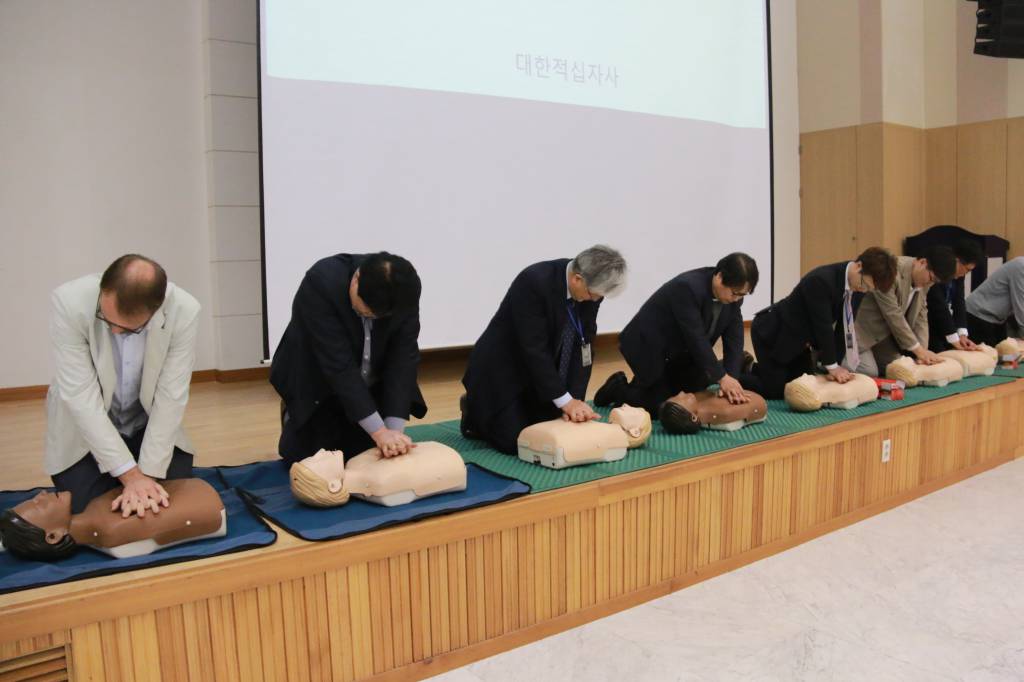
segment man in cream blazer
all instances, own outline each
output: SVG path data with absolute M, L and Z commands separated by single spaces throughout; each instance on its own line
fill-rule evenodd
M 124 491 L 117 503 L 123 514 L 157 512 L 170 501 L 158 480 L 191 476 L 193 448 L 181 426 L 193 370 L 200 306 L 190 294 L 168 282 L 162 267 L 148 258 L 131 254 L 117 259 L 102 275 L 87 275 L 56 288 L 51 297 L 50 333 L 57 371 L 48 391 L 45 467 L 58 490 L 71 491 L 73 512 L 78 513 L 92 498 L 123 485 Z
M 914 356 L 919 364 L 933 364 L 941 361 L 928 347 L 929 325 L 926 299 L 928 290 L 933 284 L 950 281 L 956 270 L 956 259 L 951 249 L 942 245 L 929 248 L 925 258 L 901 257 L 897 258 L 897 274 L 894 286 L 886 292 L 877 290 L 865 295 L 856 314 L 855 329 L 859 360 L 856 371 L 872 376 L 884 375 L 885 368 L 905 352 Z

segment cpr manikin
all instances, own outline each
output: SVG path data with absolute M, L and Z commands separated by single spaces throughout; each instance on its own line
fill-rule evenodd
M 36 560 L 55 560 L 70 556 L 81 546 L 87 546 L 117 558 L 137 557 L 178 544 L 226 534 L 226 514 L 219 494 L 205 481 L 193 478 L 162 481 L 171 502 L 168 507 L 161 507 L 159 513 L 148 512 L 144 517 L 133 515 L 125 519 L 120 511 L 111 511 L 111 504 L 122 490 L 115 489 L 93 499 L 81 514 L 71 515 L 71 492 L 41 492 L 34 497 L 0 514 L 0 531 L 5 549 L 20 557 Z
M 932 365 L 917 364 L 912 358 L 904 356 L 888 364 L 886 371 L 886 378 L 902 381 L 908 388 L 920 385 L 925 386 L 944 386 L 951 382 L 961 380 L 963 376 L 963 369 L 959 362 L 950 358 L 944 358 L 942 362 Z
M 1020 359 L 1022 351 L 1021 345 L 1016 338 L 1009 337 L 998 343 L 995 349 L 1001 362 L 1014 362 Z
M 993 375 L 998 359 L 998 355 L 995 349 L 985 344 L 978 344 L 976 350 L 969 351 L 961 350 L 949 350 L 939 353 L 939 357 L 953 359 L 961 365 L 963 377 L 982 375 Z
M 694 433 L 702 427 L 718 430 L 735 431 L 747 425 L 764 421 L 767 416 L 767 404 L 763 397 L 750 391 L 743 391 L 748 399 L 747 403 L 733 404 L 713 391 L 702 391 L 695 393 L 682 392 L 664 402 L 659 411 L 659 418 L 666 431 L 673 434 Z
M 878 384 L 872 378 L 862 374 L 852 374 L 852 379 L 843 384 L 830 380 L 824 375 L 805 374 L 785 384 L 784 398 L 788 406 L 795 411 L 802 412 L 816 411 L 824 407 L 843 409 L 852 409 L 862 404 L 876 400 L 879 394 Z
M 522 430 L 518 438 L 518 455 L 521 460 L 556 469 L 598 462 L 608 462 L 622 460 L 630 448 L 641 447 L 650 435 L 652 428 L 650 416 L 645 410 L 626 405 L 611 410 L 610 423 L 594 421 L 580 423 L 559 419 L 537 423 Z
M 467 483 L 466 466 L 460 455 L 450 447 L 437 442 L 419 442 L 405 454 L 389 458 L 383 457 L 377 447 L 356 455 L 345 464 L 342 452 L 322 450 L 312 456 L 293 464 L 290 470 L 291 488 L 297 499 L 310 506 L 331 507 L 345 504 L 351 496 L 385 506 L 395 506 L 409 503 L 421 498 L 448 492 L 465 490 Z

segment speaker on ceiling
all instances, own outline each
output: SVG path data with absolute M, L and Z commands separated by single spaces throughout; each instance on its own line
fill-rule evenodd
M 977 0 L 977 26 L 975 40 L 974 53 L 986 56 L 1006 58 L 1024 58 L 1024 0 Z

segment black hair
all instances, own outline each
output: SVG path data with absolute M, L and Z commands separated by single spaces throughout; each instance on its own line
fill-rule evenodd
M 980 245 L 974 240 L 964 238 L 956 241 L 953 246 L 953 250 L 956 257 L 963 265 L 978 265 L 984 258 L 984 254 Z
M 59 542 L 52 544 L 47 542 L 45 530 L 28 522 L 12 509 L 7 509 L 0 513 L 0 534 L 4 547 L 14 555 L 25 559 L 36 560 L 56 560 L 65 558 L 73 554 L 78 546 L 70 534 L 66 534 Z
M 667 400 L 659 407 L 659 419 L 667 432 L 673 434 L 692 434 L 700 431 L 701 425 L 696 415 L 681 405 L 671 400 Z
M 755 260 L 750 256 L 741 252 L 734 252 L 722 258 L 715 267 L 714 274 L 721 273 L 722 283 L 728 287 L 742 287 L 746 285 L 749 289 L 748 293 L 753 293 L 758 282 L 759 274 Z
M 940 283 L 944 283 L 948 282 L 954 278 L 956 273 L 956 257 L 952 249 L 947 246 L 937 245 L 933 245 L 926 250 L 925 257 L 929 268 Z
M 131 316 L 146 312 L 152 314 L 163 304 L 167 286 L 167 275 L 163 268 L 153 260 L 137 254 L 126 254 L 116 259 L 103 273 L 100 283 L 101 292 L 114 292 L 117 311 L 122 314 Z M 138 261 L 146 262 L 153 267 L 154 273 L 152 277 L 139 277 L 129 273 L 130 266 Z
M 417 309 L 421 292 L 421 281 L 413 265 L 405 258 L 385 252 L 380 252 L 368 256 L 359 266 L 358 295 L 376 316 L 380 317 L 411 312 Z

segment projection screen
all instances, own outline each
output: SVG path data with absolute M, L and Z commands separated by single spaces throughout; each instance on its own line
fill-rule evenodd
M 521 0 L 515 3 L 490 0 L 262 0 L 260 8 L 260 82 L 266 351 L 271 355 L 289 320 L 292 298 L 305 271 L 318 259 L 338 252 L 359 253 L 386 250 L 410 258 L 423 278 L 421 348 L 474 344 L 516 273 L 532 262 L 571 255 L 602 242 L 621 249 L 631 267 L 626 291 L 602 304 L 598 332 L 618 332 L 657 286 L 681 271 L 712 264 L 730 251 L 746 251 L 758 261 L 761 284 L 743 305 L 746 319 L 770 301 L 772 240 L 770 107 L 767 10 L 765 0 Z

